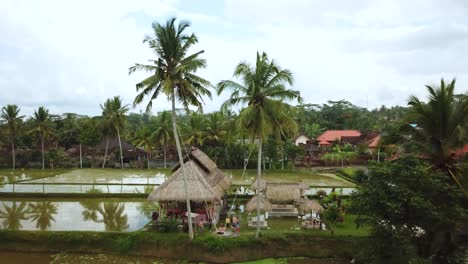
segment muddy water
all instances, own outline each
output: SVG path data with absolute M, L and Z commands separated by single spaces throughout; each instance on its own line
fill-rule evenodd
M 15 198 L 16 199 L 4 199 L 0 200 L 0 228 L 11 230 L 40 230 L 63 231 L 131 231 L 139 230 L 150 221 L 151 211 L 156 210 L 153 203 L 147 203 L 145 199 L 82 199 L 78 200 L 74 199 L 36 199 L 32 200 Z

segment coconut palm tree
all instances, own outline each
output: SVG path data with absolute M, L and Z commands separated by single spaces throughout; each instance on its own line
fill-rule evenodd
M 45 202 L 40 202 L 30 203 L 29 206 L 29 212 L 30 212 L 29 216 L 31 220 L 36 221 L 36 228 L 38 228 L 42 231 L 46 230 L 51 227 L 51 222 L 54 221 L 55 223 L 54 215 L 57 214 L 57 204 L 54 203 L 49 201 L 43 201 Z
M 7 132 L 10 138 L 12 155 L 12 168 L 14 171 L 16 163 L 15 148 L 15 137 L 17 133 L 17 130 L 21 123 L 24 116 L 19 116 L 20 108 L 16 105 L 7 105 L 2 108 L 2 112 L 0 116 L 2 120 L 1 119 L 2 123 L 6 124 L 7 130 Z
M 27 212 L 28 214 L 27 205 L 25 202 L 18 203 L 14 201 L 11 206 L 9 206 L 2 202 L 3 206 L 3 210 L 0 210 L 0 218 L 4 220 L 3 221 L 2 224 L 5 229 L 16 230 L 21 228 L 22 226 L 21 222 L 22 220 L 26 220 L 28 219 Z
M 291 72 L 286 69 L 281 69 L 279 65 L 273 60 L 269 59 L 266 53 L 261 54 L 257 52 L 256 62 L 254 66 L 247 62 L 242 62 L 237 65 L 234 72 L 234 77 L 240 78 L 241 83 L 230 80 L 224 80 L 218 83 L 218 94 L 220 94 L 225 90 L 231 90 L 232 93 L 229 99 L 222 104 L 222 110 L 237 105 L 244 105 L 245 107 L 240 111 L 238 119 L 238 125 L 244 129 L 253 140 L 258 140 L 258 150 L 257 183 L 261 182 L 262 143 L 266 137 L 273 134 L 284 121 L 292 118 L 288 112 L 289 106 L 283 101 L 288 100 L 296 100 L 301 101 L 299 91 L 288 89 L 287 85 L 293 85 L 293 77 Z M 260 206 L 258 201 L 257 208 L 257 228 L 256 237 L 259 237 L 260 229 Z M 257 190 L 260 191 L 260 186 L 257 186 Z
M 42 106 L 35 110 L 32 120 L 34 124 L 34 128 L 29 132 L 36 133 L 40 136 L 41 141 L 42 163 L 42 167 L 43 171 L 45 169 L 44 146 L 44 141 L 53 134 L 53 131 L 51 118 L 49 112 L 45 107 Z
M 176 101 L 178 101 L 187 109 L 189 105 L 195 106 L 201 109 L 203 101 L 202 96 L 212 96 L 208 88 L 211 84 L 206 80 L 194 73 L 199 69 L 206 67 L 206 61 L 199 56 L 204 52 L 203 50 L 192 54 L 188 54 L 189 50 L 198 42 L 198 38 L 193 33 L 189 35 L 185 31 L 191 24 L 183 20 L 176 26 L 176 18 L 171 18 L 164 25 L 154 22 L 152 26 L 154 34 L 146 36 L 144 40 L 154 52 L 156 59 L 149 61 L 153 64 L 148 65 L 142 64 L 136 64 L 128 69 L 130 74 L 139 71 L 151 72 L 151 76 L 136 84 L 136 88 L 139 93 L 134 100 L 134 105 L 140 104 L 147 95 L 151 98 L 146 108 L 149 112 L 152 106 L 152 100 L 157 98 L 162 92 L 171 100 L 172 106 L 172 121 L 174 137 L 176 144 L 179 160 L 181 165 L 184 182 L 184 187 L 186 194 L 186 200 L 187 210 L 189 214 L 191 213 L 190 202 L 190 198 L 188 193 L 182 154 L 177 128 L 177 124 Z M 193 240 L 193 229 L 191 219 L 192 218 L 188 217 L 189 231 L 189 237 Z
M 228 133 L 228 123 L 227 119 L 223 114 L 222 112 L 214 112 L 209 114 L 208 115 L 208 116 L 205 129 L 205 136 L 203 140 L 212 142 L 216 143 L 223 142 L 223 141 Z
M 173 134 L 171 126 L 172 126 L 170 112 L 168 111 L 164 111 L 160 113 L 159 113 L 156 120 L 156 124 L 157 126 L 155 130 L 152 135 L 152 136 L 156 142 L 161 143 L 162 143 L 163 147 L 163 151 L 164 167 L 165 169 L 167 166 L 167 145 L 168 141 L 172 138 L 171 134 Z
M 464 127 L 468 122 L 468 100 L 466 96 L 454 95 L 455 83 L 455 79 L 448 84 L 442 79 L 439 87 L 426 86 L 428 93 L 428 102 L 424 102 L 415 96 L 410 97 L 408 104 L 411 107 L 404 126 L 404 131 L 408 132 L 410 136 L 406 138 L 423 157 L 427 158 L 434 167 L 448 174 L 458 186 L 467 194 L 463 188 L 461 182 L 461 172 L 453 153 L 453 151 L 463 145 L 468 140 L 468 132 Z M 407 125 L 411 123 L 417 126 Z
M 207 123 L 205 118 L 203 115 L 196 112 L 192 112 L 189 116 L 186 123 L 183 123 L 182 128 L 182 133 L 185 143 L 190 146 L 195 146 L 199 147 L 199 146 L 203 145 L 203 140 L 205 137 L 205 131 Z
M 109 134 L 115 133 L 117 135 L 119 143 L 120 155 L 121 169 L 123 169 L 123 156 L 121 140 L 121 136 L 120 132 L 125 128 L 126 124 L 126 117 L 125 115 L 128 111 L 128 107 L 122 104 L 122 100 L 118 95 L 110 99 L 107 99 L 103 106 L 101 105 L 103 120 L 103 127 L 109 132 L 108 135 L 106 149 L 106 154 L 107 152 L 108 142 L 109 138 Z
M 133 143 L 138 147 L 143 147 L 144 150 L 146 154 L 147 162 L 147 167 L 149 170 L 150 166 L 150 156 L 154 143 L 154 139 L 151 132 L 148 127 L 143 127 L 143 128 L 136 132 L 136 138 Z
M 81 134 L 81 130 L 82 130 L 77 114 L 71 113 L 67 113 L 66 112 L 65 117 L 62 121 L 63 121 L 63 126 L 60 130 L 61 138 L 66 138 L 68 142 L 74 144 L 78 143 L 79 145 L 80 163 L 80 168 L 82 168 L 82 146 L 79 135 Z M 70 145 L 65 145 L 65 149 L 66 148 L 70 147 Z

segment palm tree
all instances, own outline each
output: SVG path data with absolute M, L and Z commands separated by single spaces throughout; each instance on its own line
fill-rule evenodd
M 226 118 L 223 114 L 222 112 L 214 112 L 209 114 L 208 115 L 207 122 L 206 124 L 204 141 L 208 141 L 218 143 L 223 141 L 228 133 L 228 122 Z
M 62 134 L 62 138 L 68 138 L 68 142 L 77 143 L 79 144 L 80 162 L 80 168 L 82 168 L 82 146 L 79 135 L 80 135 L 82 129 L 78 118 L 76 114 L 72 113 L 66 113 L 64 118 L 63 121 L 63 126 L 60 131 L 63 135 Z M 70 146 L 64 146 L 67 148 Z
M 164 167 L 165 169 L 167 166 L 167 156 L 166 158 L 167 150 L 167 145 L 168 141 L 172 138 L 171 134 L 173 134 L 171 126 L 172 126 L 170 112 L 168 111 L 164 111 L 160 113 L 159 114 L 157 118 L 157 127 L 153 133 L 152 136 L 156 142 L 161 143 L 162 143 L 163 147 L 163 151 Z
M 57 204 L 54 203 L 49 201 L 43 201 L 45 202 L 40 202 L 30 203 L 29 206 L 30 213 L 30 217 L 33 221 L 37 221 L 36 224 L 36 228 L 38 228 L 42 231 L 46 230 L 47 229 L 51 226 L 51 222 L 53 221 L 55 222 L 53 215 L 57 214 Z
M 150 166 L 150 156 L 152 148 L 154 144 L 154 139 L 151 132 L 147 127 L 143 127 L 141 130 L 137 131 L 136 135 L 136 139 L 134 140 L 134 144 L 138 147 L 143 147 L 144 150 L 146 154 L 147 162 L 147 167 L 149 170 Z
M 123 169 L 123 156 L 121 140 L 121 135 L 120 133 L 126 124 L 126 117 L 125 115 L 128 110 L 127 106 L 122 104 L 122 99 L 118 96 L 116 96 L 111 99 L 107 99 L 105 103 L 101 106 L 103 118 L 103 126 L 111 133 L 116 133 L 118 137 L 120 151 L 120 155 L 121 169 Z M 107 150 L 108 145 L 109 135 L 108 135 L 106 147 L 106 156 Z
M 429 94 L 427 103 L 421 101 L 415 96 L 411 96 L 408 103 L 411 107 L 404 126 L 404 130 L 411 136 L 407 138 L 423 156 L 429 160 L 434 167 L 444 172 L 451 177 L 454 182 L 466 193 L 461 183 L 461 172 L 453 153 L 453 151 L 461 146 L 468 138 L 467 130 L 463 127 L 468 123 L 468 100 L 466 96 L 459 96 L 454 94 L 455 84 L 455 79 L 447 85 L 442 78 L 439 87 L 426 86 L 427 90 Z M 418 124 L 415 127 L 408 125 L 410 123 Z
M 258 139 L 257 189 L 259 193 L 260 188 L 262 152 L 262 144 L 265 137 L 275 132 L 284 120 L 289 120 L 288 106 L 283 100 L 301 100 L 299 92 L 287 88 L 287 84 L 292 85 L 293 81 L 292 73 L 286 69 L 281 69 L 274 60 L 270 60 L 266 53 L 259 54 L 257 51 L 256 64 L 253 66 L 247 62 L 242 62 L 238 64 L 234 72 L 234 77 L 241 78 L 242 84 L 231 80 L 225 80 L 218 83 L 218 95 L 225 90 L 233 90 L 229 99 L 223 103 L 222 109 L 226 109 L 238 105 L 246 105 L 239 114 L 238 121 L 238 125 L 250 135 L 253 140 Z M 257 209 L 257 228 L 256 237 L 259 238 L 260 228 L 260 207 L 258 198 Z
M 53 132 L 51 119 L 50 116 L 49 112 L 45 107 L 41 106 L 35 111 L 32 119 L 35 127 L 30 131 L 30 132 L 39 134 L 41 141 L 42 163 L 42 167 L 43 171 L 45 169 L 44 146 L 44 140 L 50 136 L 51 136 Z
M 4 210 L 0 210 L 0 218 L 4 219 L 2 223 L 2 224 L 5 229 L 16 230 L 21 228 L 22 227 L 21 222 L 22 220 L 26 220 L 28 219 L 27 215 L 28 211 L 26 207 L 27 204 L 24 202 L 19 203 L 17 206 L 17 202 L 12 202 L 14 203 L 10 206 L 9 206 L 4 203 L 2 203 L 4 208 Z
M 190 25 L 188 22 L 182 21 L 176 26 L 176 18 L 171 18 L 164 25 L 154 22 L 152 26 L 153 30 L 153 34 L 145 37 L 144 43 L 148 43 L 150 48 L 155 52 L 156 59 L 151 61 L 152 65 L 136 64 L 129 69 L 130 74 L 137 71 L 143 71 L 150 72 L 153 74 L 136 85 L 136 89 L 141 92 L 136 97 L 134 101 L 134 105 L 140 104 L 147 95 L 151 98 L 146 108 L 149 112 L 152 106 L 152 100 L 158 97 L 160 93 L 164 93 L 172 102 L 172 121 L 174 137 L 182 170 L 186 200 L 187 209 L 189 216 L 191 212 L 189 195 L 187 191 L 187 186 L 185 174 L 185 168 L 177 129 L 176 100 L 180 102 L 186 109 L 190 105 L 195 106 L 201 109 L 203 101 L 202 96 L 212 96 L 207 87 L 211 85 L 208 81 L 194 74 L 198 69 L 206 67 L 206 61 L 198 56 L 204 52 L 203 50 L 190 55 L 187 54 L 190 48 L 199 41 L 194 33 L 189 35 L 184 32 Z M 188 216 L 189 232 L 189 237 L 193 240 L 193 230 L 191 218 Z
M 20 109 L 18 106 L 14 105 L 7 105 L 2 108 L 1 119 L 2 119 L 2 123 L 6 124 L 7 128 L 7 131 L 10 138 L 11 143 L 12 159 L 12 168 L 14 171 L 16 163 L 15 148 L 15 142 L 14 140 L 17 133 L 17 130 L 21 123 L 24 116 L 19 116 Z
M 205 137 L 206 121 L 205 117 L 201 114 L 194 112 L 192 112 L 189 116 L 187 123 L 184 123 L 182 127 L 182 133 L 186 144 L 190 146 L 199 146 L 203 145 L 203 140 Z

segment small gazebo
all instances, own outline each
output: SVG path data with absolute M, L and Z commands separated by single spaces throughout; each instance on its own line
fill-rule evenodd
M 224 197 L 231 184 L 230 178 L 224 174 L 208 156 L 199 149 L 192 149 L 190 153 L 184 159 L 185 178 L 188 196 L 192 204 L 192 211 L 200 214 L 212 219 L 215 224 L 221 210 L 225 205 Z M 183 170 L 179 163 L 172 169 L 173 175 L 151 193 L 148 198 L 149 201 L 158 202 L 163 209 L 167 209 L 181 211 L 185 211 L 186 192 L 185 191 Z
M 257 200 L 260 199 L 260 211 L 264 212 L 269 211 L 272 209 L 272 204 L 266 199 L 265 199 L 264 195 L 256 195 L 252 197 L 246 205 L 246 206 L 245 210 L 250 213 L 251 212 L 256 212 L 257 208 Z

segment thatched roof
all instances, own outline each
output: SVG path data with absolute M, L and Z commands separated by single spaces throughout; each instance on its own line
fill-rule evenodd
M 198 149 L 193 149 L 188 156 L 185 157 L 184 161 L 184 165 L 187 176 L 187 186 L 190 199 L 196 201 L 206 201 L 219 200 L 229 188 L 231 184 L 230 178 L 225 175 L 207 155 Z M 151 195 L 147 198 L 152 201 L 181 201 L 186 200 L 183 182 L 182 171 L 179 163 L 171 170 L 174 172 L 172 176 L 150 194 Z
M 296 183 L 267 183 L 266 192 L 266 198 L 274 202 L 285 202 L 296 201 L 301 199 L 301 189 L 300 189 L 298 184 Z
M 260 210 L 263 211 L 271 211 L 272 207 L 272 204 L 262 195 L 258 196 L 256 195 L 251 198 L 251 199 L 246 205 L 245 210 L 248 212 L 252 212 L 257 210 L 257 202 L 259 196 L 260 198 Z
M 190 161 L 185 164 L 186 179 L 187 189 L 190 200 L 199 202 L 217 200 L 221 200 L 221 193 L 218 191 L 213 189 L 205 177 L 201 169 L 196 165 L 194 161 Z M 178 169 L 171 177 L 158 187 L 149 195 L 148 200 L 153 201 L 185 201 L 186 197 L 184 185 L 182 169 Z
M 260 181 L 260 189 L 261 191 L 265 190 L 267 184 L 266 180 L 262 179 Z M 257 180 L 256 178 L 252 184 L 251 183 L 250 189 L 254 191 L 258 190 L 257 189 Z
M 110 137 L 109 140 L 108 151 L 113 152 L 111 151 L 119 150 L 119 142 L 118 137 Z M 124 152 L 129 151 L 134 151 L 136 148 L 132 145 L 123 139 L 121 138 L 122 149 Z M 96 150 L 101 151 L 105 151 L 107 142 L 107 137 L 104 137 L 100 143 L 96 146 Z
M 299 182 L 298 184 L 298 188 L 301 190 L 309 190 L 310 188 L 310 184 L 308 183 L 303 182 Z
M 298 210 L 303 213 L 305 213 L 313 211 L 317 213 L 321 213 L 325 210 L 317 200 L 310 200 L 306 198 L 305 198 L 298 201 L 297 202 Z

